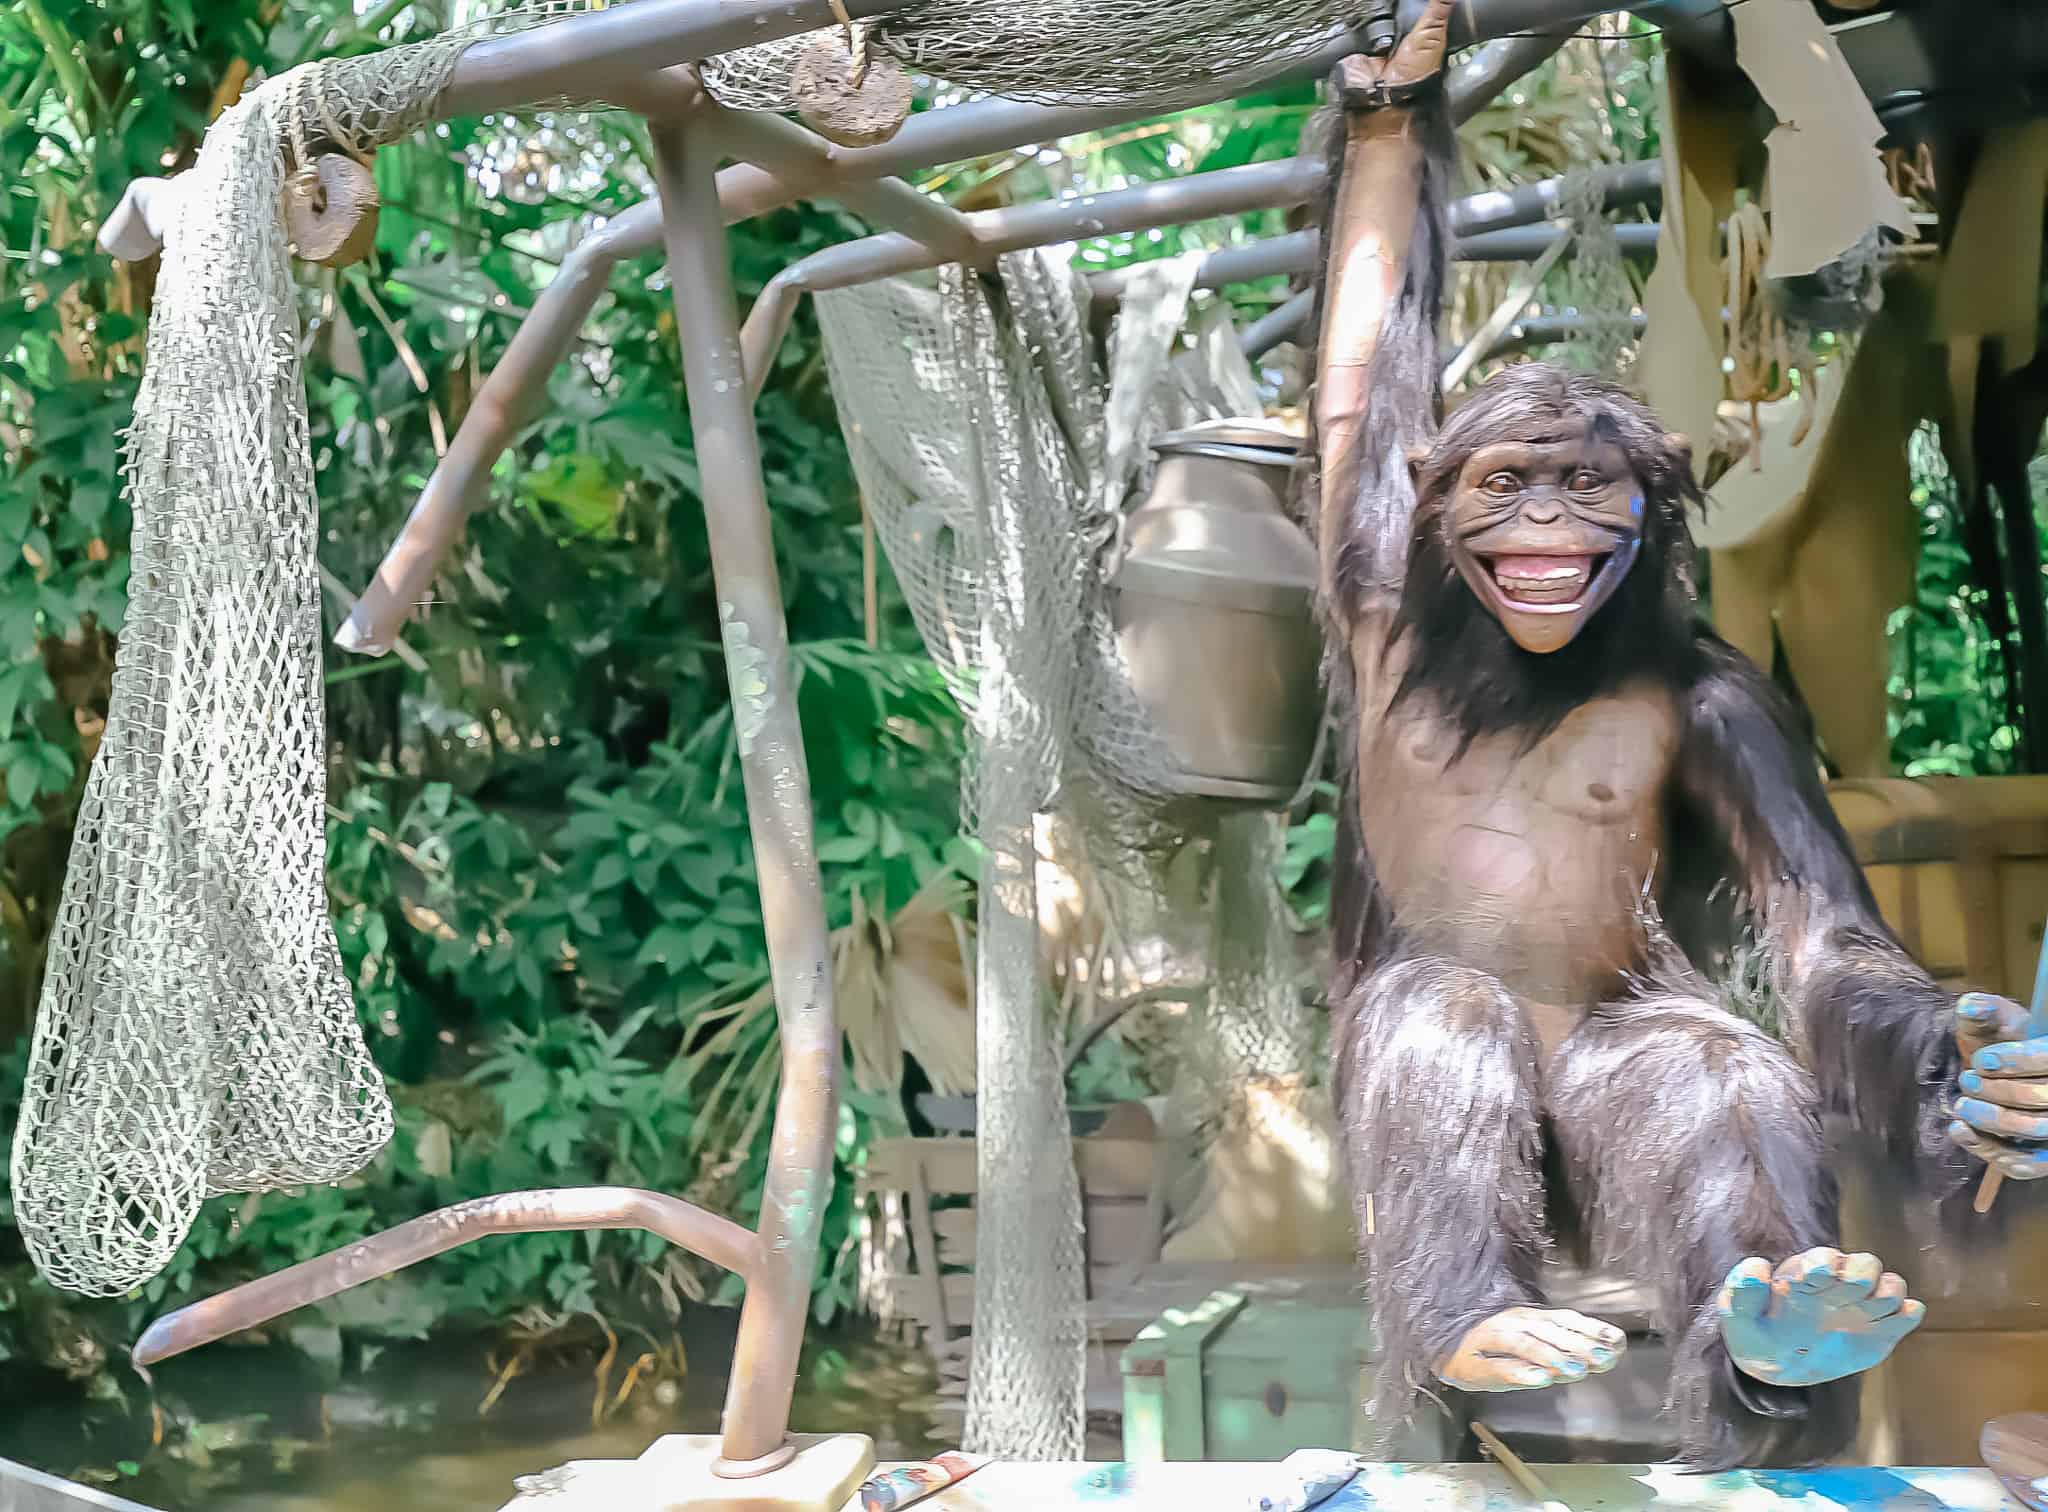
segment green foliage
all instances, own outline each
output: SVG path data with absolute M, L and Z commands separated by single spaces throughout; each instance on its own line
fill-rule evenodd
M 1956 488 L 1942 457 L 1938 434 L 1925 426 L 1912 441 L 1914 481 L 1910 504 L 1920 521 L 1920 548 L 1913 601 L 1889 620 L 1892 754 L 1895 766 L 1906 775 L 2003 775 L 2017 770 L 2019 734 L 2006 717 L 2006 667 L 1983 619 L 1984 592 L 1974 584 L 1962 538 Z M 2048 498 L 2048 471 L 2037 461 L 2030 475 L 2037 517 Z
M 329 657 L 330 883 L 343 959 L 399 1105 L 399 1135 L 369 1171 L 343 1186 L 210 1202 L 173 1270 L 133 1297 L 98 1308 L 57 1298 L 29 1273 L 0 1181 L 0 1363 L 21 1355 L 112 1390 L 106 1361 L 163 1307 L 467 1197 L 526 1186 L 618 1182 L 682 1191 L 753 1217 L 774 1090 L 767 970 L 702 511 L 666 284 L 645 265 L 619 268 L 544 407 L 503 459 L 431 614 L 406 632 L 427 670 Z M 80 788 L 105 717 L 113 648 L 125 607 L 130 519 L 117 482 L 118 438 L 133 408 L 154 273 L 111 262 L 92 239 L 129 178 L 188 166 L 208 119 L 251 74 L 405 39 L 445 18 L 436 0 L 380 6 L 366 31 L 349 0 L 17 0 L 0 15 L 0 600 L 0 1138 L 12 1132 L 29 1021 Z M 365 583 L 534 295 L 589 226 L 646 196 L 642 131 L 621 117 L 562 114 L 457 122 L 378 156 L 383 211 L 372 261 L 338 274 L 307 269 L 308 380 L 325 565 L 345 585 Z M 887 580 L 868 624 L 858 503 L 807 310 L 778 354 L 757 410 L 833 920 L 885 915 L 966 856 L 955 827 L 960 722 Z M 289 1338 L 324 1360 L 350 1340 L 419 1336 L 447 1322 L 670 1314 L 711 1279 L 645 1235 L 528 1235 L 463 1250 L 292 1320 Z M 1929 483 L 1919 597 L 1894 628 L 1899 758 L 1911 770 L 2000 770 L 2011 745 L 1944 494 Z M 1308 84 L 926 175 L 926 184 L 966 208 L 1292 154 L 1317 95 Z M 1465 133 L 1481 175 L 1494 180 L 1653 152 L 1654 50 L 1620 37 L 1566 60 Z M 865 229 L 839 210 L 806 205 L 734 229 L 731 254 L 743 300 L 794 257 Z M 1275 233 L 1291 222 L 1275 212 L 1106 240 L 1083 253 L 1102 267 Z M 1332 789 L 1290 835 L 1282 879 L 1305 923 L 1327 913 Z M 841 1179 L 825 1217 L 816 1310 L 827 1318 L 850 1299 L 851 1182 Z M 1142 1091 L 1107 1036 L 1075 1072 L 1077 1101 Z M 901 1110 L 854 1094 L 838 1131 L 842 1167 Z M 1228 293 L 1249 314 L 1281 296 L 1278 283 Z
M 209 1202 L 175 1267 L 134 1297 L 96 1308 L 58 1300 L 30 1272 L 0 1191 L 0 1355 L 97 1360 L 175 1301 L 308 1257 L 434 1207 L 496 1190 L 609 1182 L 701 1193 L 751 1216 L 762 1152 L 725 1147 L 697 1110 L 714 1091 L 687 1055 L 725 995 L 764 980 L 766 961 L 700 496 L 667 286 L 645 265 L 620 268 L 535 422 L 504 457 L 429 616 L 405 633 L 428 670 L 329 655 L 330 887 L 343 959 L 399 1107 L 399 1134 L 370 1170 L 338 1187 Z M 92 239 L 128 179 L 188 166 L 209 116 L 247 81 L 313 55 L 390 44 L 446 19 L 434 3 L 379 7 L 379 32 L 361 33 L 350 0 L 237 0 L 167 7 L 159 0 L 24 0 L 0 14 L 0 496 L 0 922 L 6 965 L 0 1001 L 0 1139 L 11 1136 L 29 1019 L 80 787 L 106 712 L 112 645 L 124 612 L 129 521 L 118 483 L 118 437 L 132 411 L 154 268 L 116 265 Z M 366 582 L 523 311 L 585 229 L 646 195 L 640 128 L 622 117 L 569 115 L 456 122 L 378 156 L 383 208 L 374 258 L 342 273 L 303 269 L 313 447 L 323 514 L 322 563 L 345 585 Z M 806 312 L 780 354 L 757 411 L 833 920 L 897 908 L 957 856 L 959 717 L 884 575 L 876 624 L 866 625 L 859 505 Z M 467 1249 L 293 1319 L 288 1337 L 325 1359 L 347 1338 L 415 1337 L 448 1321 L 668 1315 L 708 1279 L 647 1235 L 535 1235 Z M 836 210 L 807 205 L 735 228 L 734 277 L 744 300 L 793 257 L 867 229 Z M 850 1299 L 848 1180 L 825 1221 L 820 1312 Z M 840 1155 L 854 1161 L 877 1107 L 848 1111 Z

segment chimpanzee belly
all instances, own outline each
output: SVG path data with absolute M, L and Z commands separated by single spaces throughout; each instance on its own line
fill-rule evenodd
M 1624 972 L 1639 964 L 1643 944 L 1637 909 L 1646 887 L 1653 889 L 1665 832 L 1665 793 L 1675 748 L 1676 720 L 1667 698 L 1648 691 L 1586 703 L 1531 751 L 1516 732 L 1481 738 L 1455 763 L 1456 732 L 1419 703 L 1405 703 L 1361 742 L 1360 802 L 1363 837 L 1407 948 L 1442 954 L 1493 973 L 1519 995 L 1545 1005 L 1584 1007 L 1614 993 Z

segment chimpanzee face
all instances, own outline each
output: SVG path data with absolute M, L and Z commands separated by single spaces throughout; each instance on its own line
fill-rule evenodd
M 1644 489 L 1619 444 L 1590 427 L 1574 437 L 1537 441 L 1505 440 L 1478 446 L 1460 469 L 1444 521 L 1453 560 L 1471 589 L 1519 647 L 1531 653 L 1553 653 L 1571 642 L 1616 590 L 1634 562 L 1643 538 Z

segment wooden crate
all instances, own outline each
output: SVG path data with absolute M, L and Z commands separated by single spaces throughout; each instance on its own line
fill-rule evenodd
M 1193 1307 L 1166 1312 L 1123 1351 L 1123 1458 L 1131 1464 L 1179 1460 L 1276 1461 L 1305 1448 L 1367 1448 L 1370 1425 L 1363 1412 L 1377 1358 L 1375 1338 L 1354 1277 L 1301 1270 L 1294 1275 L 1244 1279 L 1208 1295 Z M 1450 1459 L 1465 1429 L 1426 1409 L 1398 1437 L 1395 1459 L 1435 1462 Z
M 861 1180 L 862 1194 L 894 1193 L 901 1204 L 909 1234 L 908 1254 L 880 1280 L 895 1315 L 911 1318 L 939 1370 L 942 1397 L 956 1413 L 964 1404 L 974 1314 L 977 1158 L 972 1136 L 887 1139 L 872 1146 Z M 1151 1119 L 1139 1103 L 1118 1110 L 1096 1133 L 1074 1139 L 1073 1147 L 1082 1194 L 1091 1336 L 1091 1405 L 1099 1409 L 1116 1407 L 1114 1357 L 1104 1357 L 1101 1332 L 1106 1323 L 1120 1348 L 1157 1310 L 1122 1325 L 1129 1306 L 1102 1311 L 1100 1303 L 1128 1288 L 1129 1279 L 1159 1257 L 1162 1223 L 1159 1145 Z

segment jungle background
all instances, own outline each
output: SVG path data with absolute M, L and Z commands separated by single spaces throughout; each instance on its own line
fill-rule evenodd
M 758 1197 L 775 1076 L 774 1028 L 672 310 L 657 266 L 622 266 L 577 355 L 554 375 L 546 416 L 520 435 L 403 660 L 328 657 L 329 877 L 335 923 L 364 1022 L 399 1104 L 399 1134 L 371 1169 L 340 1187 L 211 1202 L 172 1270 L 130 1298 L 91 1304 L 50 1291 L 29 1266 L 0 1184 L 0 1422 L 23 1402 L 59 1403 L 104 1429 L 45 1457 L 61 1472 L 124 1481 L 167 1459 L 195 1486 L 233 1476 L 232 1435 L 127 1367 L 124 1352 L 143 1321 L 182 1301 L 453 1201 L 506 1188 L 612 1182 L 679 1191 L 750 1220 Z M 460 20 L 449 0 L 12 0 L 0 13 L 0 1104 L 8 1138 L 77 800 L 104 718 L 125 601 L 129 523 L 117 463 L 142 364 L 154 266 L 118 266 L 93 241 L 128 180 L 188 165 L 209 119 L 254 79 L 311 58 L 384 46 Z M 973 859 L 957 825 L 961 721 L 868 540 L 807 310 L 781 351 L 758 408 L 840 970 L 884 985 L 850 1026 L 857 1054 L 896 1055 L 904 1085 L 847 1098 L 815 1292 L 814 1378 L 851 1368 L 834 1342 L 860 1301 L 858 1223 L 849 1176 L 876 1135 L 903 1130 L 930 1071 L 900 1044 L 973 1065 L 955 919 L 971 920 Z M 559 114 L 457 121 L 380 154 L 377 253 L 344 273 L 307 269 L 305 311 L 324 566 L 341 586 L 364 583 L 527 305 L 580 235 L 646 194 L 644 131 L 622 116 Z M 412 1341 L 456 1347 L 486 1413 L 541 1359 L 570 1356 L 595 1375 L 592 1422 L 689 1376 L 681 1322 L 730 1293 L 648 1235 L 584 1234 L 504 1239 L 459 1251 L 294 1321 L 270 1341 L 335 1380 Z M 1916 599 L 1893 618 L 1894 755 L 1902 773 L 2010 771 L 2016 736 L 1934 448 L 1925 446 L 1911 508 L 1926 538 Z M 1464 129 L 1471 187 L 1654 154 L 1658 49 L 1638 22 L 1593 29 Z M 923 174 L 925 186 L 962 209 L 1290 155 L 1316 102 L 1306 85 Z M 833 204 L 805 204 L 735 227 L 731 244 L 743 302 L 790 259 L 867 229 Z M 1278 212 L 1091 243 L 1079 254 L 1100 267 L 1279 231 Z M 1294 826 L 1283 879 L 1303 930 L 1321 921 L 1330 830 L 1327 788 Z M 1076 1101 L 1142 1094 L 1135 1062 L 1111 1032 L 1077 1066 Z M 1247 319 L 1286 296 L 1278 282 L 1227 291 Z M 1299 397 L 1285 352 L 1265 372 L 1279 402 Z M 1483 310 L 1498 269 L 1466 272 L 1463 296 Z

